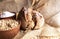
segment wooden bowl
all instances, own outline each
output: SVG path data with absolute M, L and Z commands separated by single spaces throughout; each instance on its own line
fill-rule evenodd
M 6 30 L 0 30 L 0 39 L 11 39 L 15 36 L 16 36 L 19 31 L 20 31 L 20 27 L 21 23 L 20 24 L 13 28 Z M 14 12 L 13 15 L 9 16 L 11 14 L 7 14 L 9 15 L 5 17 L 3 16 L 4 17 L 0 17 L 0 21 L 1 20 L 5 19 L 3 20 L 11 19 L 16 19 L 14 18 L 15 16 Z
M 21 22 L 19 25 L 13 28 L 6 30 L 0 30 L 0 39 L 12 39 L 13 37 L 17 35 L 17 34 L 20 30 L 20 26 Z

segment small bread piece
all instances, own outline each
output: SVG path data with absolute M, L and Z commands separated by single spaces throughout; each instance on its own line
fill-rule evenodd
M 43 27 L 44 23 L 44 19 L 42 15 L 43 14 L 38 13 L 40 12 L 34 11 L 33 12 L 34 17 L 33 18 L 36 22 L 34 30 L 35 29 L 41 29 L 39 28 Z M 35 16 L 35 20 L 34 18 Z
M 32 19 L 32 12 L 33 14 L 32 10 L 33 12 L 32 8 L 28 8 L 24 13 L 27 26 L 26 25 L 26 29 L 30 29 L 34 27 L 34 23 Z

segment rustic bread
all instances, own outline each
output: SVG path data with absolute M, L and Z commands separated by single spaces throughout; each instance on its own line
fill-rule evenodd
M 41 14 L 38 12 L 34 10 L 31 9 L 33 8 L 28 8 L 27 10 L 23 11 L 19 14 L 18 18 L 20 18 L 22 23 L 25 23 L 23 24 L 22 24 L 21 28 L 28 29 L 33 29 L 31 30 L 35 29 L 39 29 L 43 26 L 44 22 L 44 18 L 43 18 L 42 14 Z

